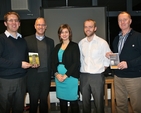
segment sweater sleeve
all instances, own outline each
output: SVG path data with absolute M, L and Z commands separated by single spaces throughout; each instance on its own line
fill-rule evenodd
M 78 70 L 79 72 L 80 64 L 80 53 L 79 49 L 78 44 L 75 44 L 73 47 L 71 54 L 72 52 L 72 61 L 71 65 L 68 69 L 66 73 L 67 76 L 70 77 L 68 76 L 73 76 L 77 78 L 73 73 L 77 72 Z

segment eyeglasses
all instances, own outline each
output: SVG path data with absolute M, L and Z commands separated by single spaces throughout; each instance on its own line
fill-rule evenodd
M 19 22 L 19 20 L 17 19 L 9 19 L 11 20 L 6 20 L 11 23 L 14 22 Z
M 47 25 L 45 24 L 36 24 L 36 26 L 41 27 L 39 26 L 44 27 Z

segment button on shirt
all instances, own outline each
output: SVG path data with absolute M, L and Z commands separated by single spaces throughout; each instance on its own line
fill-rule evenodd
M 109 59 L 105 57 L 106 53 L 111 51 L 107 42 L 103 39 L 95 35 L 94 34 L 93 40 L 89 42 L 86 37 L 79 42 L 79 46 L 81 55 L 80 57 L 81 65 L 80 72 L 85 73 L 89 73 L 94 74 L 101 73 L 105 71 L 105 67 L 108 67 L 110 63 L 110 60 Z

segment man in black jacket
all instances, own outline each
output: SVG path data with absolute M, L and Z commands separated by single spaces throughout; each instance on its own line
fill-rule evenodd
M 27 47 L 26 42 L 22 37 L 17 31 L 20 25 L 20 19 L 19 15 L 15 12 L 8 12 L 4 17 L 4 23 L 7 28 L 7 30 L 2 34 L 0 34 L 0 113 L 10 113 L 11 108 L 12 109 L 12 113 L 23 113 L 24 101 L 24 97 L 26 93 L 26 79 L 25 75 L 26 73 L 26 69 L 30 67 L 31 65 L 27 62 L 28 58 Z
M 39 17 L 39 18 L 36 19 L 34 27 L 35 27 L 36 31 L 37 32 L 33 35 L 26 37 L 25 38 L 26 41 L 28 46 L 28 52 L 38 53 L 39 57 L 39 59 L 40 65 L 32 65 L 32 68 L 29 69 L 27 75 L 27 90 L 29 94 L 30 102 L 30 108 L 29 112 L 32 113 L 37 113 L 38 101 L 39 103 L 39 109 L 40 113 L 48 113 L 48 110 L 47 99 L 49 91 L 51 79 L 51 70 L 50 66 L 51 58 L 50 59 L 52 50 L 53 52 L 54 45 L 54 41 L 51 39 L 45 36 L 45 34 L 44 34 L 47 27 L 46 23 L 44 18 Z
M 140 106 L 141 98 L 139 98 L 141 94 L 141 33 L 135 31 L 130 27 L 132 20 L 130 14 L 126 12 L 121 12 L 118 16 L 118 23 L 121 30 L 121 31 L 118 36 L 116 36 L 113 42 L 113 52 L 115 53 L 119 53 L 120 63 L 118 64 L 118 68 L 120 69 L 115 70 L 114 82 L 115 86 L 115 92 L 117 107 L 117 112 L 120 113 L 128 113 L 128 95 L 129 95 L 132 108 L 134 113 L 141 113 L 141 108 Z M 107 53 L 107 57 L 108 57 L 110 53 Z

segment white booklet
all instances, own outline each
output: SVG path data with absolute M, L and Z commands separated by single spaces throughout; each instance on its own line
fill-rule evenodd
M 112 53 L 110 56 L 110 68 L 113 69 L 118 69 L 117 65 L 118 65 L 120 61 L 119 60 L 119 53 Z
M 38 53 L 32 52 L 30 52 L 28 53 L 29 57 L 29 63 L 32 65 L 36 65 L 34 64 L 40 65 L 39 58 L 39 57 Z

